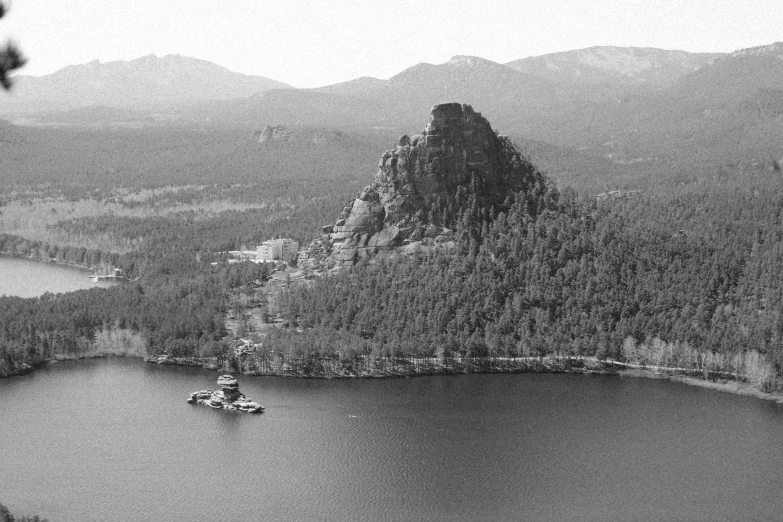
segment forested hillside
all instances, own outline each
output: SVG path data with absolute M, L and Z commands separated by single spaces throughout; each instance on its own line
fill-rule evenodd
M 540 199 L 557 202 L 532 207 L 522 199 L 498 217 L 471 215 L 468 210 L 458 222 L 456 251 L 442 250 L 408 259 L 399 257 L 355 267 L 352 271 L 319 280 L 312 288 L 293 289 L 282 302 L 281 312 L 290 328 L 278 331 L 271 341 L 275 347 L 297 346 L 297 350 L 315 355 L 396 356 L 518 357 L 550 354 L 588 356 L 687 368 L 710 367 L 710 371 L 743 375 L 765 390 L 780 386 L 783 366 L 783 285 L 780 280 L 783 203 L 783 181 L 758 171 L 746 179 L 725 178 L 721 184 L 706 184 L 652 197 L 581 204 L 568 189 L 558 198 L 541 194 Z
M 80 197 L 119 188 L 128 189 L 153 188 L 168 186 L 225 184 L 275 184 L 287 179 L 289 183 L 322 183 L 315 190 L 321 192 L 330 186 L 335 190 L 345 190 L 338 183 L 356 176 L 371 167 L 379 149 L 394 135 L 378 131 L 356 131 L 313 127 L 291 126 L 291 139 L 259 143 L 253 132 L 270 122 L 257 120 L 244 126 L 192 125 L 175 124 L 139 129 L 120 128 L 116 129 L 65 129 L 19 126 L 0 121 L 0 168 L 4 181 L 2 193 L 35 186 L 71 191 L 67 196 Z
M 227 349 L 224 320 L 229 289 L 264 280 L 267 269 L 262 266 L 211 266 L 212 262 L 226 261 L 222 252 L 255 245 L 274 237 L 290 237 L 306 243 L 339 210 L 342 199 L 366 184 L 361 174 L 375 161 L 378 136 L 310 128 L 292 128 L 288 139 L 259 142 L 252 129 L 212 129 L 172 128 L 140 131 L 124 130 L 113 132 L 36 129 L 7 125 L 2 128 L 0 167 L 5 182 L 0 191 L 0 254 L 99 268 L 118 267 L 134 282 L 118 288 L 89 290 L 60 296 L 48 295 L 35 299 L 0 297 L 0 374 L 12 373 L 54 357 L 114 352 L 134 354 L 214 355 Z M 114 330 L 134 341 L 128 349 L 107 347 L 105 341 Z
M 648 170 L 641 185 L 637 165 L 618 166 L 583 152 L 527 141 L 520 148 L 555 171 L 558 183 L 542 178 L 493 208 L 483 208 L 467 190 L 423 214 L 434 225 L 453 229 L 454 248 L 426 249 L 411 258 L 401 255 L 381 257 L 279 294 L 263 315 L 270 323 L 261 331 L 245 331 L 264 348 L 253 355 L 259 363 L 270 354 L 310 361 L 339 359 L 345 365 L 386 357 L 531 357 L 552 354 L 607 358 L 639 364 L 678 366 L 748 380 L 763 389 L 779 388 L 783 371 L 783 285 L 780 281 L 783 192 L 781 176 L 764 165 L 728 164 L 718 168 L 689 169 L 675 165 L 664 176 Z M 294 129 L 295 139 L 259 143 L 249 129 L 122 131 L 114 133 L 3 127 L 1 166 L 9 181 L 2 191 L 0 253 L 89 266 L 118 266 L 134 281 L 124 286 L 35 299 L 0 298 L 0 374 L 14 373 L 54 357 L 105 353 L 111 331 L 128 339 L 127 354 L 234 358 L 232 333 L 225 325 L 235 293 L 246 295 L 251 307 L 265 306 L 255 298 L 270 273 L 261 265 L 222 265 L 223 252 L 274 237 L 291 237 L 305 244 L 337 216 L 344 201 L 366 185 L 389 135 L 306 128 Z M 596 201 L 595 193 L 623 189 Z M 52 156 L 39 154 L 47 146 Z M 579 193 L 568 186 L 575 180 Z
M 537 356 L 548 354 L 592 356 L 649 364 L 697 367 L 708 361 L 712 372 L 741 374 L 766 390 L 779 385 L 783 360 L 782 333 L 783 286 L 780 281 L 783 202 L 783 181 L 766 170 L 743 173 L 724 171 L 713 179 L 635 199 L 579 200 L 570 189 L 531 193 L 498 215 L 472 212 L 469 200 L 455 216 L 456 248 L 424 252 L 411 259 L 401 256 L 375 260 L 289 291 L 279 299 L 277 310 L 287 327 L 269 330 L 263 346 L 281 355 L 316 360 L 338 356 L 354 363 L 367 357 L 403 357 L 444 356 L 471 357 Z M 117 264 L 144 275 L 140 281 L 119 288 L 90 290 L 57 297 L 49 295 L 36 299 L 3 298 L 3 358 L 6 370 L 58 354 L 88 353 L 111 325 L 142 335 L 149 355 L 200 356 L 230 355 L 225 322 L 228 288 L 251 288 L 267 277 L 264 269 L 252 264 L 212 269 L 205 251 L 220 246 L 219 231 L 196 242 L 187 225 L 169 223 L 172 229 L 149 249 L 118 257 Z M 2 251 L 29 252 L 36 244 L 5 238 Z M 225 230 L 235 229 L 237 223 L 225 221 Z
M 225 320 L 229 289 L 245 286 L 265 279 L 268 270 L 264 265 L 246 264 L 211 267 L 209 258 L 198 260 L 192 251 L 178 255 L 154 251 L 134 254 L 143 260 L 144 277 L 134 282 L 110 288 L 97 288 L 62 294 L 45 294 L 38 298 L 30 299 L 2 296 L 0 302 L 0 375 L 12 374 L 29 369 L 52 358 L 93 356 L 109 354 L 143 356 L 165 353 L 175 356 L 215 356 L 227 351 Z M 23 254 L 36 245 L 20 239 L 0 235 L 0 252 Z

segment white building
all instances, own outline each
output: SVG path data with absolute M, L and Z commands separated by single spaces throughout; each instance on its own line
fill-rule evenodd
M 288 239 L 277 239 L 266 241 L 257 247 L 256 252 L 256 260 L 261 261 L 283 260 L 289 262 L 296 256 L 299 246 L 298 242 Z

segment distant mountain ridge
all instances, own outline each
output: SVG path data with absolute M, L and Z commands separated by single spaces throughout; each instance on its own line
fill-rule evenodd
M 264 123 L 394 132 L 415 127 L 421 114 L 439 104 L 461 100 L 482 111 L 484 116 L 516 139 L 546 143 L 618 165 L 651 166 L 661 162 L 687 161 L 689 165 L 740 160 L 766 161 L 783 153 L 783 42 L 726 53 L 694 53 L 647 48 L 597 47 L 522 59 L 503 64 L 475 56 L 456 56 L 442 64 L 418 63 L 385 80 L 366 77 L 313 89 L 296 89 L 265 78 L 242 75 L 205 61 L 178 56 L 145 57 L 127 62 L 93 63 L 70 67 L 41 78 L 19 76 L 18 89 L 0 100 L 0 116 L 29 124 L 49 126 L 144 126 L 164 123 L 233 126 L 256 129 Z M 18 115 L 19 106 L 43 113 Z M 101 105 L 115 110 L 97 110 Z
M 103 106 L 127 108 L 136 108 L 246 97 L 266 90 L 292 88 L 286 84 L 260 76 L 252 76 L 234 72 L 208 61 L 176 55 L 160 57 L 150 55 L 127 61 L 114 61 L 102 63 L 97 60 L 84 64 L 68 66 L 49 75 L 38 77 L 19 75 L 15 77 L 15 86 L 12 95 L 3 99 L 2 103 L 16 110 L 58 110 L 89 106 Z
M 729 54 L 730 57 L 743 56 L 771 56 L 783 59 L 783 42 L 777 42 L 772 44 L 743 49 L 735 51 Z
M 613 83 L 628 84 L 644 84 L 654 86 L 667 86 L 672 84 L 678 79 L 691 73 L 725 55 L 724 53 L 691 53 L 683 51 L 651 48 L 599 46 L 582 49 L 520 59 L 505 64 L 510 67 L 529 74 L 553 80 L 587 84 Z

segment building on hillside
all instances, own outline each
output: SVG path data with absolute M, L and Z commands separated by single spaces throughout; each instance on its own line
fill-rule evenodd
M 256 258 L 257 252 L 254 250 L 248 250 L 243 246 L 241 250 L 233 251 L 228 251 L 228 255 L 232 261 L 236 262 L 243 261 L 252 261 Z
M 262 261 L 283 260 L 289 262 L 296 256 L 299 246 L 298 242 L 288 239 L 273 239 L 275 240 L 266 241 L 257 247 L 256 252 L 256 261 Z

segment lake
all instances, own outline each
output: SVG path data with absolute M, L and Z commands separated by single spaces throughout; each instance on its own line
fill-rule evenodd
M 152 365 L 128 358 L 57 363 L 31 374 L 0 381 L 0 501 L 17 514 L 38 514 L 56 522 L 84 521 L 425 520 L 681 520 L 698 521 L 773 520 L 783 512 L 783 408 L 779 404 L 663 381 L 615 377 L 532 374 L 510 375 L 470 375 L 378 380 L 310 380 L 239 376 L 241 391 L 268 407 L 264 414 L 254 415 L 186 404 L 190 392 L 214 386 L 218 374 L 202 369 Z
M 5 295 L 23 297 L 37 297 L 47 292 L 60 293 L 90 288 L 98 286 L 102 287 L 113 286 L 116 282 L 106 281 L 93 282 L 89 277 L 92 273 L 91 271 L 68 266 L 25 259 L 0 256 L 0 296 Z

